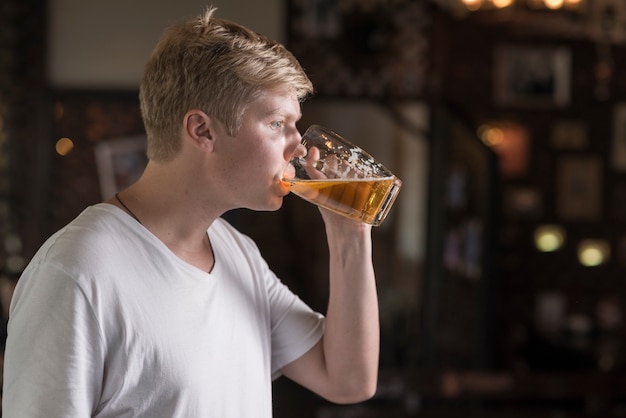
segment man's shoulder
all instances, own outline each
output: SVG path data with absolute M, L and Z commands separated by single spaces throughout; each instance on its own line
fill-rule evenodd
M 68 269 L 72 266 L 81 267 L 85 264 L 90 265 L 96 265 L 101 261 L 110 260 L 110 254 L 116 253 L 110 249 L 120 246 L 120 240 L 118 234 L 125 233 L 116 215 L 103 206 L 111 205 L 97 205 L 87 208 L 74 219 L 62 228 L 49 237 L 38 250 L 31 261 L 33 263 L 48 265 L 58 265 Z

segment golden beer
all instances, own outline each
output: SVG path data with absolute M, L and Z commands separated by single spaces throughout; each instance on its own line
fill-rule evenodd
M 345 216 L 377 226 L 382 222 L 395 199 L 400 187 L 400 181 L 395 177 L 386 177 L 382 178 L 352 179 L 302 179 L 296 178 L 283 180 L 293 193 L 310 202 Z

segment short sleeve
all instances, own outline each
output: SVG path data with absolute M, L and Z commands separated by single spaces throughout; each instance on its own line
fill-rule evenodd
M 98 401 L 103 374 L 104 352 L 100 329 L 85 295 L 76 282 L 60 269 L 53 266 L 39 264 L 29 267 L 18 283 L 11 306 L 5 355 L 3 401 L 3 416 L 7 418 L 91 416 Z
M 280 376 L 280 369 L 297 359 L 310 350 L 323 336 L 325 324 L 325 319 L 323 315 L 314 311 L 276 278 L 270 289 L 271 316 L 272 326 L 271 332 L 272 336 L 272 356 L 271 360 L 272 370 L 272 378 L 275 379 Z

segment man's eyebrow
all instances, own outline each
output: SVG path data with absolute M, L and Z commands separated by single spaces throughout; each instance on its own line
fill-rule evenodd
M 284 115 L 290 115 L 290 113 L 285 111 L 281 108 L 277 107 L 266 112 L 265 115 L 268 116 L 279 114 Z M 302 112 L 299 112 L 293 116 L 296 120 L 300 120 L 302 117 Z

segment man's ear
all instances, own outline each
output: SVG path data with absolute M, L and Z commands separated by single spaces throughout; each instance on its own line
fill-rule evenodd
M 183 126 L 185 137 L 189 139 L 191 143 L 208 151 L 212 151 L 214 146 L 215 138 L 215 127 L 213 124 L 213 120 L 203 111 L 197 109 L 193 109 L 184 114 Z

